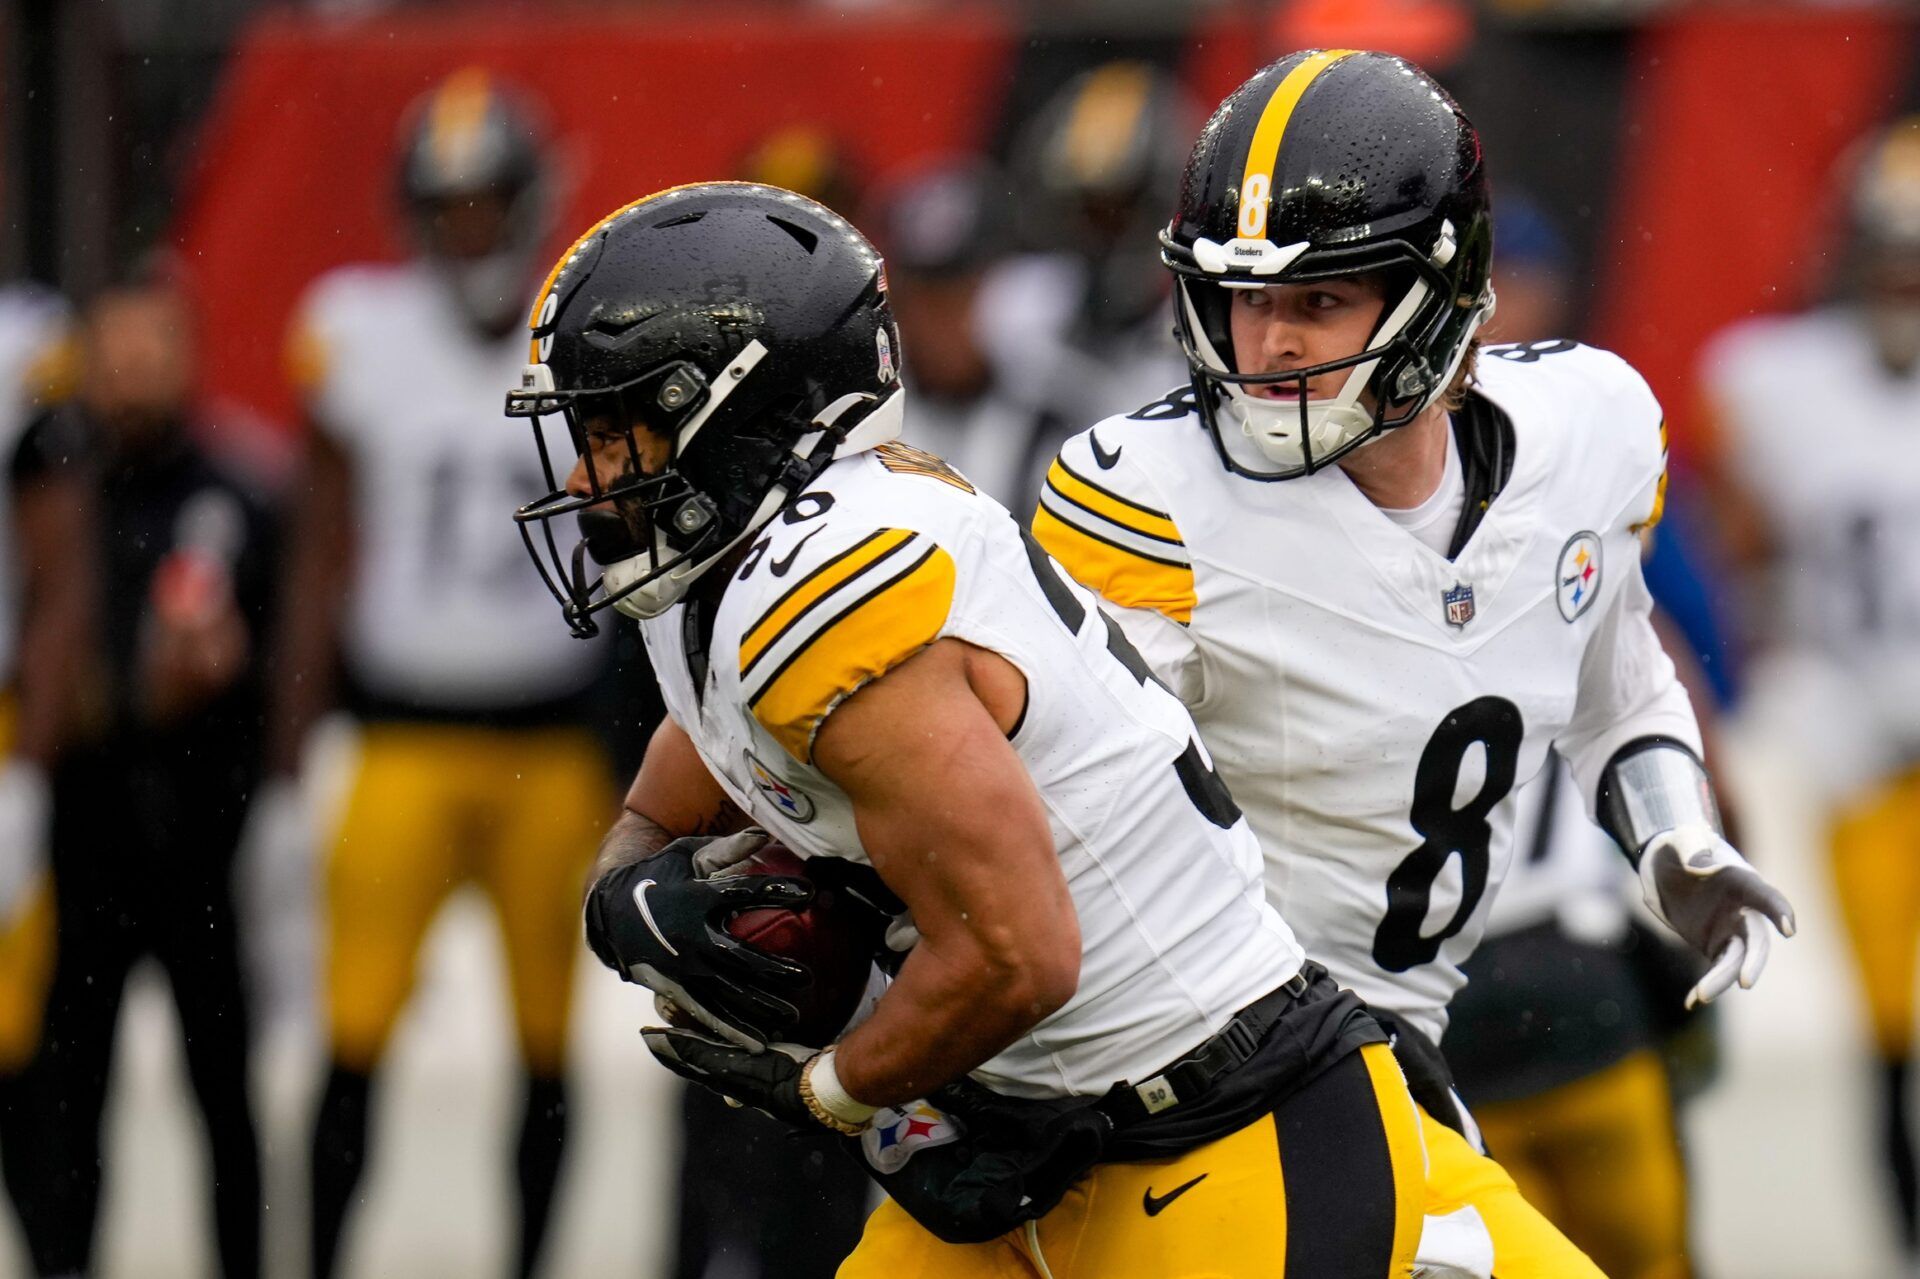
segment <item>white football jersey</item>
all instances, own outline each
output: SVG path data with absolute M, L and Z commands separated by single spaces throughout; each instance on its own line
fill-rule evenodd
M 1099 1094 L 1121 1079 L 1144 1080 L 1223 1027 L 1238 1010 L 1290 979 L 1303 960 L 1294 936 L 1264 896 L 1258 843 L 1219 785 L 1185 708 L 1151 677 L 1094 600 L 1026 539 L 1008 512 L 929 454 L 894 443 L 832 463 L 752 545 L 717 605 L 704 659 L 687 647 L 691 605 L 681 604 L 641 626 L 670 713 L 735 802 L 799 854 L 869 864 L 848 798 L 810 762 L 815 734 L 838 702 L 934 641 L 951 636 L 1003 655 L 1027 676 L 1027 706 L 1011 740 L 1043 800 L 1085 947 L 1076 994 L 1068 1003 L 974 1073 L 975 1079 L 1004 1093 L 1031 1097 Z
M 1704 356 L 1704 390 L 1724 434 L 1727 456 L 1746 488 L 1762 501 L 1781 555 L 1768 618 L 1775 639 L 1823 658 L 1837 677 L 1825 681 L 1816 731 L 1858 736 L 1890 768 L 1920 757 L 1920 375 L 1901 378 L 1883 368 L 1860 315 L 1845 309 L 1744 322 L 1715 339 Z
M 62 379 L 69 349 L 69 314 L 63 300 L 50 290 L 29 283 L 0 287 L 0 458 L 11 462 L 39 402 Z M 13 521 L 10 484 L 0 484 L 0 687 L 12 680 L 18 651 L 19 609 L 16 550 L 11 544 Z
M 1631 902 L 1639 898 L 1639 880 L 1613 840 L 1589 817 L 1567 765 L 1555 753 L 1533 779 L 1518 787 L 1514 796 L 1513 849 L 1506 877 L 1491 903 L 1485 936 L 1491 938 L 1518 932 L 1555 918 L 1569 935 L 1596 942 L 1618 939 L 1627 926 Z
M 319 279 L 303 302 L 289 353 L 316 426 L 337 442 L 351 460 L 355 571 L 344 629 L 344 655 L 355 676 L 377 695 L 474 710 L 567 695 L 592 678 L 597 649 L 571 639 L 510 517 L 517 506 L 547 489 L 528 422 L 503 415 L 505 389 L 516 384 L 526 356 L 525 334 L 518 330 L 491 341 L 476 335 L 427 266 L 411 264 L 343 267 Z M 546 438 L 558 466 L 574 456 L 563 427 L 549 419 Z
M 1699 746 L 1691 708 L 1649 623 L 1638 532 L 1659 518 L 1666 448 L 1659 407 L 1641 379 L 1616 356 L 1559 342 L 1487 350 L 1478 387 L 1513 423 L 1512 474 L 1460 554 L 1451 561 L 1396 524 L 1336 467 L 1277 484 L 1239 478 L 1223 467 L 1187 393 L 1098 425 L 1063 448 L 1033 521 L 1037 539 L 1077 577 L 1114 603 L 1136 643 L 1184 699 L 1265 848 L 1269 892 L 1314 957 L 1375 1006 L 1404 1016 L 1436 1042 L 1510 856 L 1513 788 L 1538 772 L 1549 746 L 1559 742 L 1589 808 L 1604 764 L 1627 741 L 1659 733 Z

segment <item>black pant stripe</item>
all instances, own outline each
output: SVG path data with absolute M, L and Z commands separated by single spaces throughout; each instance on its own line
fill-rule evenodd
M 1392 1263 L 1396 1210 L 1391 1156 L 1370 1075 L 1359 1053 L 1351 1053 L 1276 1110 L 1287 1223 L 1285 1279 L 1385 1279 Z

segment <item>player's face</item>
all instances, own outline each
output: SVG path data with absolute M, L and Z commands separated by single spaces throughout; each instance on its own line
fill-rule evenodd
M 1299 369 L 1357 354 L 1366 348 L 1385 306 L 1385 283 L 1377 274 L 1298 284 L 1283 284 L 1231 291 L 1230 328 L 1236 364 L 1241 373 L 1264 374 Z M 1308 380 L 1304 393 L 1309 400 L 1332 399 L 1342 389 L 1351 370 L 1341 369 Z M 1298 382 L 1246 386 L 1251 395 L 1298 402 L 1303 390 Z
M 583 447 L 567 480 L 566 489 L 571 496 L 586 497 L 595 493 L 595 484 L 601 493 L 640 477 L 660 474 L 668 462 L 670 446 L 666 439 L 642 427 L 636 427 L 630 434 L 608 414 L 588 417 L 583 428 Z
M 459 197 L 431 202 L 422 209 L 424 239 L 429 252 L 450 261 L 476 261 L 495 253 L 507 242 L 511 208 L 511 197 L 503 191 L 482 191 Z

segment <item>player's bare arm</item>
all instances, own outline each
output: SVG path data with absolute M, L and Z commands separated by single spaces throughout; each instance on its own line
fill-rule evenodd
M 1072 997 L 1079 979 L 1080 932 L 1040 797 L 1006 737 L 1024 702 L 1024 680 L 1003 658 L 955 640 L 942 640 L 853 695 L 828 718 L 815 744 L 815 762 L 852 800 L 862 842 L 883 880 L 910 908 L 921 938 L 871 1017 L 834 1049 L 839 1078 L 853 1098 L 870 1105 L 891 1105 L 924 1095 L 986 1061 Z
M 750 822 L 709 773 L 685 731 L 669 717 L 655 730 L 642 763 L 629 790 L 621 814 L 603 840 L 588 880 L 588 889 L 608 873 L 652 856 L 677 838 L 725 835 L 745 828 Z

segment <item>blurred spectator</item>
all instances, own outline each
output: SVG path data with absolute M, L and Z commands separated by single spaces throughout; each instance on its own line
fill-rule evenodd
M 980 288 L 978 334 L 1004 394 L 1024 405 L 1035 419 L 1029 456 L 1019 468 L 1019 488 L 1001 496 L 1020 511 L 1032 507 L 1046 465 L 1066 437 L 1103 417 L 1150 403 L 1186 381 L 1186 366 L 1172 337 L 1169 276 L 1158 262 L 1155 235 L 1164 223 L 1192 138 L 1196 115 L 1168 74 L 1144 62 L 1122 61 L 1103 65 L 1071 81 L 1022 128 L 1014 148 L 1012 189 L 1020 193 L 1015 212 L 1018 228 L 1035 249 L 997 267 Z
M 515 1274 L 532 1274 L 548 1224 L 567 1128 L 564 1073 L 583 874 L 613 805 L 605 756 L 586 724 L 586 700 L 605 651 L 568 637 L 507 513 L 541 482 L 535 453 L 501 407 L 526 360 L 525 311 L 544 258 L 553 194 L 532 104 L 475 68 L 458 72 L 416 104 L 404 123 L 398 182 L 418 254 L 404 264 L 343 267 L 316 282 L 303 302 L 289 350 L 310 421 L 291 539 L 268 759 L 272 770 L 248 838 L 259 903 L 282 922 L 268 933 L 299 928 L 313 827 L 300 799 L 299 766 L 307 730 L 322 713 L 342 705 L 359 721 L 357 768 L 343 815 L 324 843 L 324 998 L 330 1065 L 313 1132 L 311 1253 L 313 1279 L 334 1275 L 345 1221 L 366 1162 L 373 1077 L 411 990 L 417 953 L 441 903 L 469 879 L 489 894 L 502 929 L 516 1037 L 527 1078 L 515 1165 L 521 1210 Z
M 35 285 L 0 287 L 0 445 L 11 459 L 8 484 L 0 492 L 0 610 L 0 771 L 0 1173 L 27 1230 L 36 1270 L 51 1274 L 58 1259 L 40 1227 L 48 1218 L 50 1136 L 43 1127 L 52 1112 L 31 1065 L 43 1041 L 43 1018 L 55 957 L 55 911 L 49 871 L 52 831 L 49 775 L 75 725 L 83 653 L 94 601 L 92 563 L 74 549 L 85 546 L 93 526 L 86 485 L 77 467 L 48 472 L 33 465 L 34 450 L 21 448 L 31 418 L 71 392 L 74 354 L 66 308 L 57 296 Z
M 1841 912 L 1860 974 L 1880 1072 L 1878 1101 L 1880 1145 L 1909 1262 L 1920 1262 L 1920 1194 L 1911 1117 L 1915 950 L 1920 944 L 1920 452 L 1914 430 L 1920 419 L 1920 118 L 1907 118 L 1861 143 L 1835 185 L 1847 193 L 1845 251 L 1835 301 L 1813 312 L 1744 321 L 1718 336 L 1704 354 L 1702 386 L 1718 426 L 1715 465 L 1735 557 L 1752 575 L 1746 628 L 1780 669 L 1793 699 L 1794 757 L 1824 805 Z
M 981 163 L 943 166 L 916 173 L 880 192 L 866 228 L 886 260 L 893 310 L 901 328 L 905 379 L 910 393 L 905 439 L 948 460 L 979 488 L 1007 504 L 1018 500 L 1033 447 L 1034 415 L 1004 392 L 988 357 L 982 329 L 997 319 L 980 308 L 980 293 L 988 272 L 1005 256 L 1008 242 L 1008 197 L 1003 176 Z
M 271 524 L 254 492 L 203 451 L 191 411 L 199 335 L 182 293 L 154 278 L 105 290 L 85 310 L 78 400 L 34 425 L 15 464 L 16 485 L 84 475 L 97 514 L 89 536 L 60 549 L 61 562 L 97 556 L 100 588 L 88 599 L 91 715 L 56 770 L 55 817 L 60 954 L 47 1014 L 45 1059 L 58 1162 L 41 1219 L 28 1227 L 43 1274 L 88 1272 L 102 1175 L 101 1124 L 123 991 L 131 966 L 149 954 L 166 970 L 181 1024 L 189 1078 L 206 1126 L 220 1273 L 246 1279 L 261 1272 L 260 1158 L 248 1098 L 249 1022 L 231 880 L 236 843 L 259 769 L 262 629 L 271 581 Z

